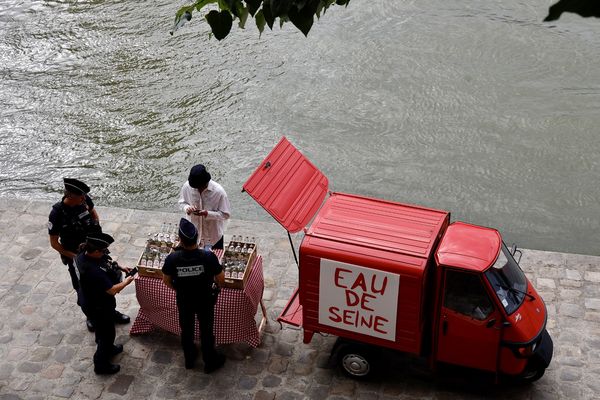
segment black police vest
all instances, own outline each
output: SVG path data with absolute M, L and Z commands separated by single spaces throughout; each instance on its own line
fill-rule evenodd
M 88 233 L 99 230 L 99 226 L 92 216 L 88 209 L 84 206 L 68 207 L 62 201 L 52 206 L 60 213 L 62 225 L 59 235 L 61 244 L 64 248 L 70 251 L 76 252 L 80 244 L 85 242 Z

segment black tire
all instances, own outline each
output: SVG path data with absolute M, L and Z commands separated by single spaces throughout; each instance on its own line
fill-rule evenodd
M 538 380 L 544 375 L 546 369 L 541 362 L 537 361 L 536 359 L 532 359 L 528 364 L 526 368 L 523 373 L 519 377 L 519 381 L 524 384 L 529 384 Z
M 373 363 L 374 359 L 373 352 L 364 346 L 348 344 L 340 348 L 338 355 L 338 361 L 343 373 L 352 378 L 361 380 L 366 379 L 373 375 L 373 373 L 375 366 Z

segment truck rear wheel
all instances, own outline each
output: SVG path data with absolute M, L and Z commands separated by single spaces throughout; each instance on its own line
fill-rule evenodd
M 345 345 L 339 351 L 339 362 L 342 369 L 345 374 L 353 378 L 360 379 L 364 379 L 368 377 L 372 374 L 374 366 L 373 363 L 373 354 L 366 347 L 355 345 Z

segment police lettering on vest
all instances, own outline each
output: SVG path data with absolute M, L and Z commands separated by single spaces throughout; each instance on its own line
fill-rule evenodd
M 177 277 L 180 278 L 186 277 L 199 276 L 205 272 L 204 265 L 196 265 L 192 266 L 178 266 L 176 267 L 177 273 Z

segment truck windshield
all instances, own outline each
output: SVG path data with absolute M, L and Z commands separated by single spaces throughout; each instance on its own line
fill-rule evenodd
M 516 311 L 522 303 L 526 295 L 527 289 L 527 281 L 524 274 L 508 249 L 503 241 L 500 253 L 494 265 L 484 273 L 505 310 L 509 315 Z

